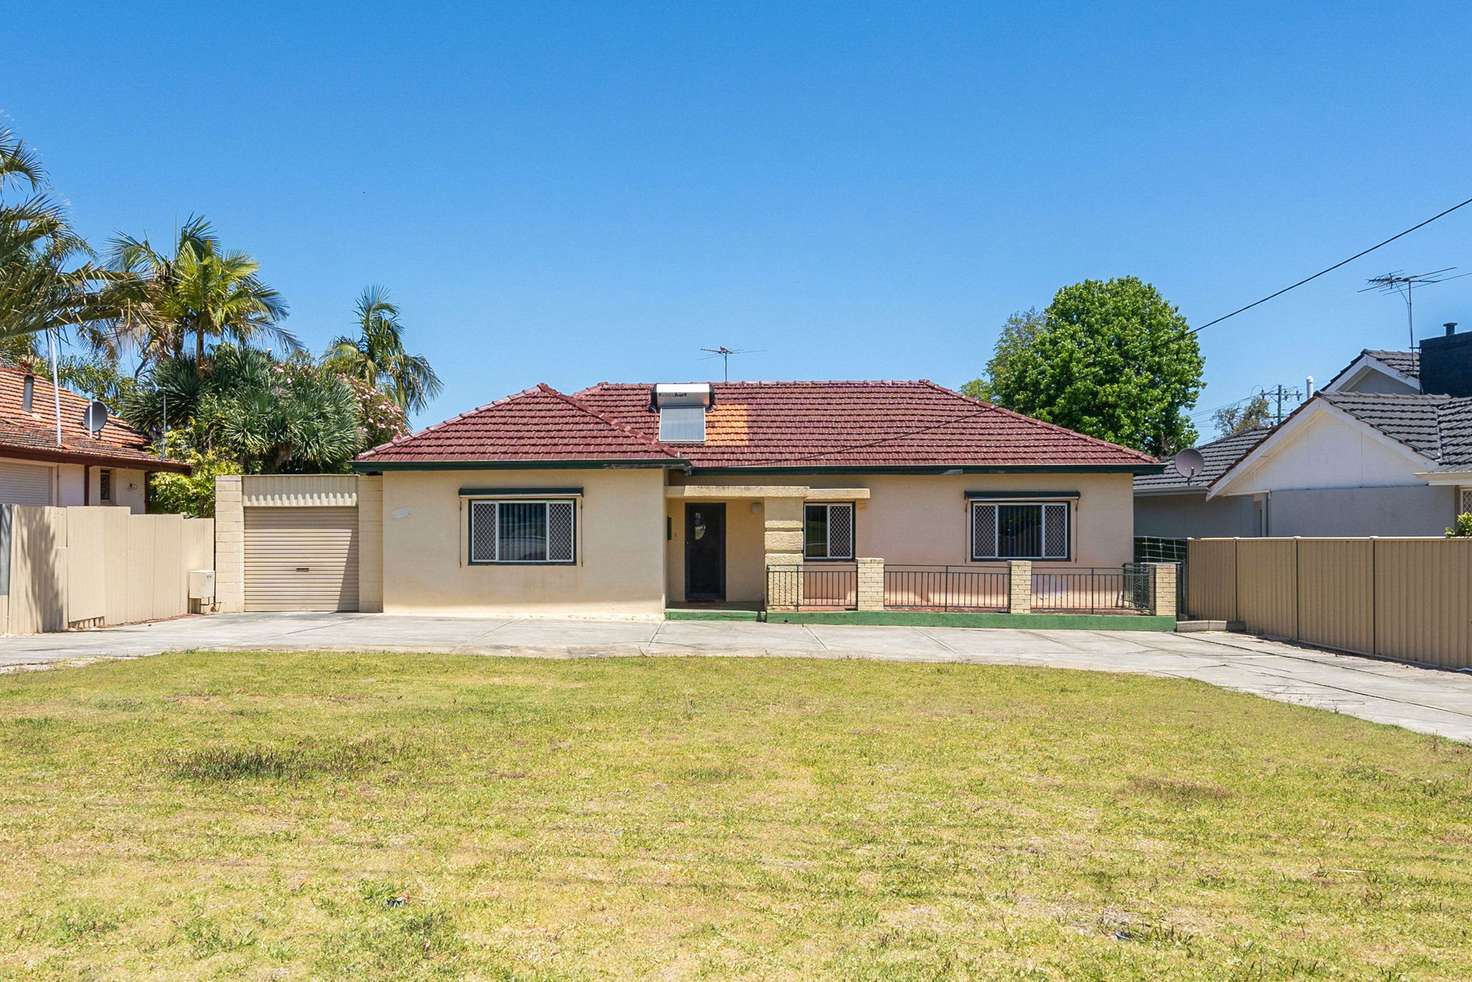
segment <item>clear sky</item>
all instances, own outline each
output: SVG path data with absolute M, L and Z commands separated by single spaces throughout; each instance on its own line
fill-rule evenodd
M 732 378 L 928 378 L 955 386 L 980 373 L 1004 318 L 1080 278 L 1134 274 L 1152 282 L 1196 324 L 1210 320 L 1472 195 L 1472 4 L 1212 4 L 1114 8 L 1088 4 L 416 4 L 319 3 L 216 5 L 11 5 L 0 17 L 7 62 L 0 91 L 2 117 L 39 150 L 79 229 L 99 245 L 119 230 L 165 240 L 191 211 L 208 216 L 230 246 L 251 252 L 292 307 L 288 326 L 316 350 L 348 327 L 352 301 L 365 284 L 384 283 L 403 307 L 410 347 L 428 354 L 447 384 L 421 425 L 542 381 L 569 391 L 600 380 L 685 380 L 717 377 L 720 361 L 700 359 L 702 345 L 755 349 L 732 361 Z M 1202 412 L 1266 385 L 1326 379 L 1363 347 L 1405 345 L 1405 310 L 1398 298 L 1355 293 L 1365 277 L 1391 269 L 1472 268 L 1472 205 L 1395 245 L 1201 335 L 1208 365 Z M 1472 330 L 1472 277 L 1428 289 L 1417 309 L 1422 335 L 1456 319 Z

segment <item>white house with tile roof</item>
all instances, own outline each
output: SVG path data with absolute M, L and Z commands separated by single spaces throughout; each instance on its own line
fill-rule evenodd
M 1472 511 L 1472 334 L 1457 335 L 1450 330 L 1444 335 L 1423 340 L 1419 358 L 1386 359 L 1405 352 L 1365 352 L 1316 395 L 1211 482 L 1205 492 L 1205 503 L 1248 500 L 1258 503 L 1263 515 L 1263 534 L 1276 536 L 1441 535 L 1460 512 Z

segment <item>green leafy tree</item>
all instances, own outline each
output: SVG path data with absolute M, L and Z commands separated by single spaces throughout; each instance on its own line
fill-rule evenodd
M 74 327 L 88 331 L 104 317 L 90 288 L 103 274 L 90 264 L 91 252 L 85 241 L 70 228 L 62 206 L 50 193 L 50 186 L 37 155 L 7 128 L 0 128 L 0 336 L 6 356 L 13 358 L 34 347 L 34 334 L 52 329 L 62 331 Z
M 166 359 L 155 366 L 148 379 L 124 403 L 122 415 L 133 425 L 158 434 L 164 428 L 166 402 L 171 433 L 176 428 L 187 434 L 187 446 L 200 453 L 229 457 L 246 473 L 342 471 L 353 456 L 367 446 L 371 435 L 360 419 L 357 396 L 346 380 L 317 366 L 308 356 L 298 354 L 282 362 L 267 352 L 230 343 L 218 344 L 203 371 L 193 358 Z
M 1007 362 L 1017 357 L 1034 343 L 1045 324 L 1045 318 L 1035 307 L 1023 312 L 1016 312 L 1009 316 L 1003 327 L 995 346 L 991 363 Z M 960 391 L 967 396 L 988 401 L 995 401 L 990 376 L 985 376 L 962 384 Z
M 390 300 L 386 288 L 371 285 L 363 291 L 355 305 L 354 315 L 358 332 L 356 336 L 340 336 L 331 343 L 323 357 L 323 363 L 334 371 L 388 393 L 399 407 L 408 412 L 421 411 L 442 389 L 441 381 L 424 356 L 407 353 L 405 349 L 399 308 Z
M 215 506 L 215 478 L 221 475 L 242 473 L 240 462 L 213 449 L 200 449 L 195 442 L 195 435 L 189 430 L 172 431 L 159 445 L 165 456 L 191 463 L 192 471 L 189 475 L 161 472 L 150 475 L 150 512 L 182 514 L 189 517 L 213 517 Z
M 117 363 L 110 358 L 94 355 L 89 357 L 68 356 L 59 360 L 58 377 L 63 387 L 102 401 L 111 407 L 119 406 L 137 386 L 136 378 L 119 370 Z
M 1107 281 L 1088 280 L 1059 289 L 1039 322 L 1022 314 L 1013 332 L 1005 330 L 980 387 L 999 405 L 1103 439 L 1164 456 L 1195 443 L 1197 434 L 1187 414 L 1202 390 L 1203 357 L 1184 317 L 1149 284 L 1131 276 Z
M 1220 437 L 1225 437 L 1235 435 L 1268 425 L 1272 422 L 1272 413 L 1266 394 L 1258 393 L 1244 403 L 1224 407 L 1215 411 L 1211 417 Z
M 170 254 L 155 248 L 147 238 L 120 237 L 114 241 L 111 262 L 116 278 L 103 293 L 115 324 L 118 343 L 133 345 L 147 364 L 167 357 L 182 358 L 192 337 L 195 373 L 202 374 L 208 359 L 210 342 L 227 340 L 243 346 L 272 340 L 291 352 L 301 349 L 298 340 L 280 324 L 288 310 L 280 295 L 259 279 L 259 263 L 244 252 L 224 250 L 211 224 L 202 217 L 192 215 L 180 230 Z
M 1456 517 L 1454 525 L 1445 529 L 1445 536 L 1449 538 L 1456 537 L 1472 537 L 1472 513 L 1462 513 Z

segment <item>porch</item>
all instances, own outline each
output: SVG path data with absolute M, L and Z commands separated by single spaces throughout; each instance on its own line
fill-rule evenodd
M 808 597 L 817 598 L 825 588 L 835 592 L 844 588 L 844 569 L 853 567 L 855 512 L 866 508 L 872 494 L 868 487 L 812 487 L 802 484 L 772 485 L 681 484 L 665 486 L 666 590 L 670 609 L 759 609 L 768 598 L 767 568 L 774 564 L 803 564 L 810 567 Z M 829 560 L 805 556 L 804 539 L 809 505 L 831 505 L 845 510 L 847 525 L 833 530 L 834 542 L 845 541 L 847 548 L 833 550 L 848 558 Z
M 766 609 L 773 611 L 883 611 L 1175 616 L 1177 563 L 1128 563 L 1115 567 L 1081 567 L 1036 569 L 1030 560 L 958 566 L 891 564 L 880 558 L 862 558 L 850 563 L 782 563 L 767 565 Z

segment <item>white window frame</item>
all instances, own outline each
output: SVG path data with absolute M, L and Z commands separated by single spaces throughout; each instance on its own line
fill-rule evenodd
M 804 560 L 817 562 L 828 561 L 851 562 L 855 560 L 857 531 L 855 503 L 851 502 L 805 502 L 803 514 L 803 552 Z M 825 508 L 825 527 L 828 531 L 825 549 L 828 554 L 823 556 L 814 556 L 809 553 L 809 545 L 807 537 L 807 512 L 809 508 Z M 833 548 L 831 513 L 833 509 L 846 509 L 849 513 L 849 534 L 846 546 L 846 555 L 835 556 L 831 554 Z
M 578 511 L 576 498 L 524 498 L 520 497 L 492 498 L 469 498 L 467 509 L 467 548 L 466 555 L 468 564 L 474 566 L 518 566 L 522 565 L 543 566 L 565 566 L 578 565 Z M 510 505 L 530 505 L 543 507 L 543 529 L 551 529 L 550 510 L 552 506 L 566 506 L 570 509 L 569 524 L 569 559 L 514 559 L 500 557 L 503 523 L 500 509 Z M 496 509 L 494 554 L 491 559 L 477 555 L 475 528 L 476 508 L 492 507 Z M 547 541 L 546 552 L 551 555 L 551 542 Z
M 1003 561 L 1012 559 L 1042 561 L 1070 561 L 1072 556 L 1072 530 L 1073 511 L 1070 501 L 1031 500 L 1008 500 L 972 500 L 967 513 L 967 524 L 966 531 L 969 556 L 972 562 Z M 1020 555 L 1000 556 L 1000 515 L 994 510 L 1008 506 L 1039 507 L 1041 555 L 1026 556 Z M 1049 554 L 1047 550 L 1047 512 L 1049 508 L 1062 509 L 1064 516 L 1064 547 L 1062 552 Z M 978 551 L 975 539 L 976 511 L 983 508 L 993 509 L 992 530 L 992 541 L 989 554 Z

